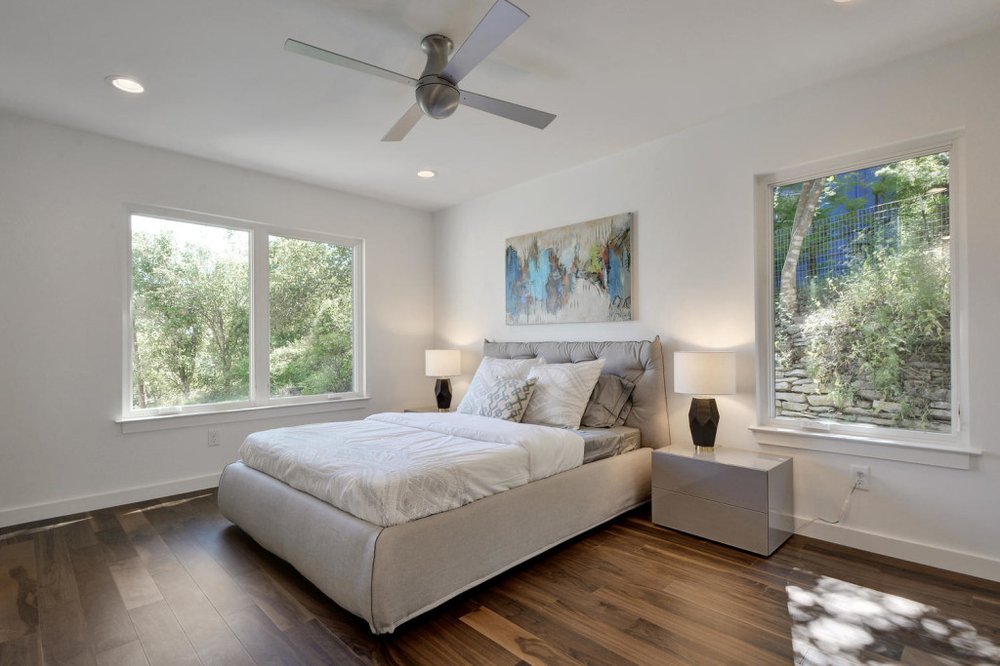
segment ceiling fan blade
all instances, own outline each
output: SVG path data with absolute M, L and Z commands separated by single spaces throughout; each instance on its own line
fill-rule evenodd
M 358 60 L 304 43 L 293 39 L 287 39 L 284 45 L 284 50 L 355 70 L 361 72 L 371 74 L 390 80 L 413 86 L 417 83 L 416 79 Z
M 453 56 L 439 75 L 457 84 L 475 67 L 530 17 L 527 13 L 506 0 L 498 0 L 492 7 Z
M 418 105 L 414 104 L 393 126 L 385 135 L 382 139 L 383 142 L 392 142 L 402 140 L 422 117 L 423 113 Z
M 460 103 L 480 110 L 540 129 L 546 128 L 557 116 L 552 114 L 513 103 L 466 91 L 461 91 Z

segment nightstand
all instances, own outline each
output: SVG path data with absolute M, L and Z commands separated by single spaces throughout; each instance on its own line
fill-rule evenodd
M 771 555 L 793 532 L 792 459 L 753 452 L 726 448 L 696 450 L 692 447 L 672 447 L 654 451 L 652 455 L 652 521 L 657 524 L 763 555 Z

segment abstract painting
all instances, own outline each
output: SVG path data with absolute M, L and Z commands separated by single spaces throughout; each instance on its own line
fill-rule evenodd
M 631 282 L 631 243 L 634 213 L 613 216 L 511 238 L 506 241 L 506 324 L 511 325 L 590 322 L 626 321 L 632 319 Z

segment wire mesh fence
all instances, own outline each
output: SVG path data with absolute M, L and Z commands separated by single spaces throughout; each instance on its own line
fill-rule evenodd
M 903 200 L 890 202 L 831 216 L 817 216 L 804 239 L 796 271 L 796 283 L 800 300 L 816 296 L 827 285 L 848 274 L 852 269 L 881 252 L 899 251 L 904 245 L 932 248 L 950 240 L 949 198 L 947 192 L 923 195 Z M 774 266 L 775 292 L 779 291 L 781 274 L 789 247 L 792 231 L 789 221 L 776 220 L 774 235 Z

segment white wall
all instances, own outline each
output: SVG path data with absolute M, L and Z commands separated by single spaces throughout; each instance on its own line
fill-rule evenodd
M 433 337 L 432 236 L 430 214 L 6 114 L 0 114 L 0 526 L 214 485 L 223 465 L 236 458 L 237 447 L 248 432 L 301 422 L 359 417 L 369 413 L 431 403 L 431 387 L 423 376 L 423 352 Z M 206 426 L 125 435 L 114 421 L 121 409 L 122 309 L 126 231 L 125 203 L 166 206 L 366 239 L 367 373 L 371 403 L 361 410 L 219 424 L 221 446 L 208 449 Z
M 835 516 L 849 483 L 849 467 L 854 461 L 872 465 L 872 490 L 856 494 L 845 528 L 809 528 L 815 536 L 1000 580 L 1000 524 L 995 515 L 1000 499 L 1000 351 L 1000 308 L 997 303 L 1000 258 L 1000 85 L 1000 33 L 993 34 L 758 106 L 618 155 L 538 180 L 435 214 L 437 251 L 435 329 L 439 344 L 464 348 L 463 368 L 474 370 L 482 339 L 628 339 L 662 335 L 667 349 L 729 348 L 738 351 L 738 396 L 720 399 L 722 446 L 757 447 L 747 427 L 754 423 L 754 175 L 964 127 L 966 140 L 968 311 L 963 313 L 969 340 L 971 394 L 962 407 L 969 417 L 972 445 L 985 450 L 972 471 L 780 449 L 769 452 L 795 456 L 796 513 L 802 517 Z M 503 248 L 506 237 L 633 210 L 638 214 L 634 245 L 635 320 L 630 323 L 510 327 L 504 324 Z M 673 442 L 691 443 L 686 420 L 689 398 L 673 394 L 668 396 Z M 457 382 L 458 398 L 468 382 Z

